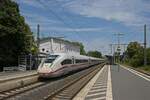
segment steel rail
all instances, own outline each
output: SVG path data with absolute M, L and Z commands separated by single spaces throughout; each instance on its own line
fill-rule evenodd
M 70 75 L 67 75 L 63 77 L 61 77 L 57 79 L 51 80 L 49 83 L 49 81 L 43 85 L 39 86 L 41 85 L 33 86 L 34 87 L 30 86 L 29 86 L 30 88 L 23 89 L 21 90 L 25 90 L 17 93 L 11 94 L 12 95 L 5 98 L 7 100 L 21 100 L 19 99 L 24 100 L 29 100 L 35 98 L 33 99 L 39 100 L 46 99 L 50 96 L 55 94 L 57 90 L 58 91 L 62 90 L 62 87 L 66 87 L 66 84 L 68 84 L 69 87 L 69 84 L 68 83 L 73 82 L 71 83 L 76 82 L 72 80 L 76 80 L 79 79 L 79 78 L 84 76 L 84 77 L 94 70 L 96 71 L 97 67 L 98 69 L 97 65 L 92 67 L 91 67 L 81 71 L 74 73 Z M 10 92 L 14 92 L 12 91 L 14 90 L 10 91 Z M 101 65 L 102 67 L 102 64 Z
M 100 66 L 101 65 L 97 66 L 99 68 L 95 68 L 91 70 L 85 74 L 78 78 L 70 82 L 64 86 L 53 93 L 49 95 L 46 97 L 44 97 L 44 100 L 54 100 L 59 99 L 57 100 L 62 99 L 66 98 L 64 99 L 68 100 L 66 99 L 70 100 L 85 86 L 96 74 L 101 68 L 102 68 L 103 64 Z M 60 96 L 62 95 L 61 94 L 66 96 L 64 97 L 65 96 Z
M 42 82 L 35 82 L 37 83 L 30 84 L 19 88 L 8 90 L 9 91 L 0 92 L 0 100 L 2 100 L 13 97 L 14 96 L 18 95 L 27 91 L 29 91 L 36 88 L 47 84 L 48 83 Z

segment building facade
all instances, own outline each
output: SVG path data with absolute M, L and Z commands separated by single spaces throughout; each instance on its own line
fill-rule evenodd
M 65 40 L 57 38 L 51 37 L 46 38 L 40 39 L 39 47 L 39 51 L 43 53 L 66 53 L 70 52 L 73 53 L 80 54 L 80 46 L 67 40 Z

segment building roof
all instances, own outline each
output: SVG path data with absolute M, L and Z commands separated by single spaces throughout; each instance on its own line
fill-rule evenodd
M 74 46 L 80 47 L 80 45 L 78 44 L 79 43 L 73 42 L 59 38 L 53 37 L 48 37 L 40 39 L 39 43 L 40 41 L 40 43 L 49 42 L 51 38 L 52 39 L 62 42 L 67 43 L 68 43 Z

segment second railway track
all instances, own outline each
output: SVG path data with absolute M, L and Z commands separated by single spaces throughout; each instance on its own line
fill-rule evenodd
M 38 81 L 38 74 L 36 73 L 29 73 L 31 74 L 27 73 L 27 75 L 23 74 L 15 75 L 13 77 L 13 74 L 11 78 L 8 77 L 10 76 L 4 77 L 6 78 L 1 77 L 0 84 L 0 93 L 6 91 L 13 89 L 22 87 L 36 82 Z
M 60 99 L 64 99 L 61 97 L 64 97 L 68 99 L 69 100 L 75 96 L 79 91 L 94 75 L 102 68 L 103 64 L 102 64 L 100 65 L 99 65 L 83 70 L 69 76 L 58 79 L 51 81 L 43 82 L 39 82 L 26 86 L 16 89 L 0 93 L 0 99 L 13 100 L 52 100 L 57 98 L 58 100 Z M 59 96 L 62 95 L 64 96 Z M 64 94 L 65 92 L 65 96 Z
M 41 82 L 36 82 L 38 83 L 29 84 L 29 85 L 18 88 L 9 90 L 2 92 L 0 92 L 0 100 L 2 100 L 10 98 L 14 96 L 16 96 L 20 94 L 33 89 L 44 85 L 47 83 Z
M 100 65 L 99 68 L 96 68 L 86 73 L 77 79 L 74 80 L 70 82 L 60 89 L 52 94 L 51 94 L 47 97 L 44 98 L 44 100 L 72 100 L 75 95 L 91 80 L 89 79 L 92 79 L 95 74 L 101 69 Z

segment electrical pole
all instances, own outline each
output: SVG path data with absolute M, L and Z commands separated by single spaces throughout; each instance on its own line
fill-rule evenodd
M 117 44 L 109 44 L 111 49 L 111 53 L 113 57 L 115 63 L 115 58 L 116 60 L 115 55 L 116 57 L 115 47 L 118 46 L 118 42 Z M 123 43 L 119 44 L 120 46 L 121 48 L 121 46 L 124 47 L 124 53 L 125 51 L 125 46 L 129 44 Z
M 110 54 L 112 54 L 112 44 L 108 44 L 110 45 L 110 51 L 111 49 Z
M 38 23 L 37 28 L 37 50 L 38 48 L 37 55 L 37 67 L 39 64 L 39 53 L 40 49 L 39 51 L 40 38 L 40 25 Z
M 116 58 L 115 55 L 116 57 L 115 52 L 115 44 L 113 47 L 113 61 L 114 65 L 116 62 Z
M 117 50 L 118 52 L 121 48 L 120 47 L 120 36 L 125 35 L 122 33 L 118 33 L 114 35 L 117 35 L 118 45 Z
M 110 60 L 110 64 L 113 64 L 113 60 L 112 47 L 114 45 L 110 44 L 109 43 L 110 48 L 111 52 L 110 50 L 111 59 Z
M 120 43 L 120 36 L 125 35 L 121 33 L 116 33 L 118 34 L 114 34 L 117 35 L 118 44 L 117 49 L 118 63 L 120 60 L 120 50 L 121 52 Z
M 147 43 L 146 36 L 146 23 L 144 26 L 144 66 L 148 65 L 147 64 L 147 56 L 146 47 Z
M 37 42 L 38 54 L 39 52 L 39 46 L 40 42 L 39 44 L 40 40 L 40 25 L 38 23 L 37 28 Z

